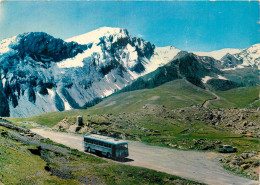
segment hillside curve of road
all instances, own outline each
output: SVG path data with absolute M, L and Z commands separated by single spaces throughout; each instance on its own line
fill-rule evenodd
M 207 108 L 209 107 L 207 106 L 209 106 L 211 102 L 215 101 L 219 101 L 220 99 L 220 97 L 213 92 L 212 92 L 208 90 L 206 90 L 216 97 L 209 99 L 207 99 L 202 105 L 202 107 Z
M 119 162 L 123 164 L 143 167 L 159 171 L 178 176 L 199 182 L 208 184 L 213 185 L 255 185 L 259 183 L 242 177 L 237 176 L 226 170 L 221 167 L 219 163 L 219 154 L 211 152 L 185 151 L 173 149 L 166 148 L 157 146 L 152 146 L 139 142 L 132 141 L 128 141 L 129 147 L 129 153 L 130 153 L 128 162 Z M 83 151 L 83 139 L 82 135 L 77 135 L 68 133 L 56 132 L 50 130 L 42 129 L 31 129 L 31 131 L 45 138 L 48 138 L 56 142 L 77 150 Z

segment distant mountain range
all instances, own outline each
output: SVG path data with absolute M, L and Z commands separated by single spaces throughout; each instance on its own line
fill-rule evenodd
M 260 43 L 243 50 L 239 49 L 227 49 L 211 52 L 190 52 L 182 51 L 172 46 L 164 47 L 156 47 L 151 43 L 140 38 L 132 37 L 126 29 L 104 27 L 99 29 L 64 41 L 53 37 L 44 32 L 36 32 L 26 33 L 0 41 L 0 71 L 1 75 L 0 92 L 0 116 L 25 117 L 55 111 L 62 111 L 66 110 L 84 108 L 117 91 L 123 89 L 124 91 L 145 88 L 151 88 L 162 84 L 168 81 L 182 78 L 201 88 L 216 90 L 224 90 L 240 86 L 252 86 L 259 85 L 260 53 Z

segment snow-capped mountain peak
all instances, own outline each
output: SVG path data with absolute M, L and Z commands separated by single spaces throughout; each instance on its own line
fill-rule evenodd
M 217 60 L 219 60 L 224 56 L 229 53 L 230 54 L 235 54 L 240 52 L 244 49 L 240 49 L 224 48 L 226 49 L 215 50 L 217 51 L 205 52 L 201 52 L 199 51 L 191 52 L 199 56 L 208 56 L 213 58 Z
M 259 70 L 260 68 L 260 44 L 256 44 L 252 46 L 246 49 L 245 49 L 239 53 L 235 54 L 234 56 L 243 61 L 242 66 L 254 66 L 254 65 L 258 67 Z
M 16 39 L 17 41 L 17 36 L 13 36 L 13 37 L 6 39 L 2 40 L 0 43 L 0 56 L 4 54 L 5 53 L 7 53 L 13 50 L 11 48 L 10 46 L 14 44 L 16 41 L 17 43 Z
M 81 35 L 70 38 L 65 40 L 66 42 L 70 42 L 72 41 L 76 42 L 80 44 L 98 43 L 99 43 L 101 38 L 103 37 L 107 37 L 115 42 L 118 38 L 124 38 L 129 36 L 128 33 L 127 29 L 117 28 L 106 27 L 102 27 L 98 29 Z
M 86 103 L 95 99 L 104 97 L 109 95 L 131 83 L 135 79 L 154 70 L 160 65 L 164 64 L 174 56 L 178 50 L 172 47 L 164 49 L 157 48 L 151 43 L 140 38 L 130 36 L 126 29 L 104 27 L 97 30 L 64 41 L 53 37 L 43 32 L 34 32 L 21 34 L 16 37 L 2 41 L 0 47 L 3 54 L 0 58 L 1 80 L 0 84 L 3 87 L 0 93 L 1 103 L 0 116 L 24 117 L 58 110 L 60 111 L 84 107 Z M 156 51 L 156 57 L 153 56 Z
M 238 68 L 243 68 L 247 66 L 256 66 L 259 70 L 260 68 L 260 44 L 256 44 L 246 49 L 233 49 L 227 48 L 210 52 L 191 52 L 199 56 L 208 56 L 213 58 L 217 60 L 219 60 L 223 62 L 223 68 L 228 67 L 230 67 L 223 70 L 228 70 Z M 227 66 L 225 65 L 228 64 Z
M 91 60 L 95 60 L 96 64 L 100 66 L 107 66 L 111 64 L 111 62 L 117 62 L 125 68 L 129 69 L 133 72 L 138 72 L 144 71 L 143 64 L 146 63 L 145 60 L 153 55 L 154 46 L 149 42 L 143 40 L 143 39 L 130 36 L 126 29 L 105 27 L 103 27 L 88 33 L 74 37 L 65 41 L 73 41 L 82 44 L 88 45 L 89 49 L 78 55 L 73 58 L 68 59 L 63 61 L 58 64 L 60 68 L 79 67 L 84 66 L 87 59 Z M 137 70 L 138 66 L 142 68 Z

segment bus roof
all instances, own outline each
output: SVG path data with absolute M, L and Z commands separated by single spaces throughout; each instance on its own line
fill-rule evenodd
M 101 141 L 108 143 L 117 145 L 120 144 L 127 144 L 127 142 L 123 140 L 119 140 L 114 138 L 100 135 L 94 134 L 86 134 L 85 133 L 84 138 L 87 138 L 96 140 Z

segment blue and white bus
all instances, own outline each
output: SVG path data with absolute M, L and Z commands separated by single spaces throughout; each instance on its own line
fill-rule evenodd
M 113 159 L 123 158 L 127 157 L 129 155 L 128 148 L 128 144 L 126 141 L 113 138 L 105 136 L 94 134 L 88 134 L 84 135 L 84 151 L 89 152 L 99 152 L 103 155 L 109 158 L 115 158 Z

